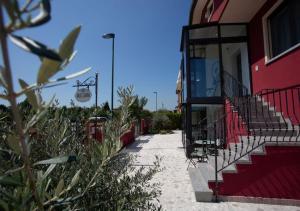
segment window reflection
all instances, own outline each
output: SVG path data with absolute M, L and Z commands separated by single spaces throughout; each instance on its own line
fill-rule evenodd
M 193 104 L 192 107 L 192 135 L 192 139 L 193 141 L 200 140 L 205 140 L 208 138 L 206 137 L 211 137 L 212 130 L 207 130 L 207 126 L 211 124 L 216 120 L 217 116 L 220 116 L 223 112 L 223 106 L 221 105 L 207 105 Z
M 218 45 L 215 44 L 211 45 L 190 45 L 190 62 L 191 84 L 191 97 L 206 97 L 221 96 L 220 75 L 219 58 L 219 54 Z

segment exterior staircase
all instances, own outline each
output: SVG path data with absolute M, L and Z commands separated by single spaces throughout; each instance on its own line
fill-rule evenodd
M 293 193 L 293 188 L 300 189 L 300 180 L 299 176 L 300 168 L 300 138 L 299 125 L 300 97 L 299 86 L 290 89 L 266 91 L 253 96 L 227 97 L 226 112 L 212 124 L 207 126 L 208 133 L 206 143 L 213 143 L 202 148 L 214 146 L 212 150 L 201 150 L 208 152 L 206 162 L 196 162 L 195 168 L 188 168 L 189 173 L 195 193 L 196 200 L 203 202 L 210 202 L 220 197 L 229 197 L 236 196 L 251 197 L 300 199 L 300 191 Z M 276 172 L 282 175 L 274 183 L 262 179 L 271 177 L 271 172 Z M 295 172 L 291 174 L 287 174 L 282 170 L 289 168 L 288 172 Z M 277 184 L 288 184 L 285 186 L 275 188 Z M 290 95 L 294 97 L 291 102 L 289 97 Z M 197 153 L 197 145 L 193 151 Z M 291 189 L 290 192 L 284 190 L 282 189 Z M 289 181 L 287 179 L 293 180 L 295 184 Z M 238 187 L 234 187 L 236 182 Z M 266 186 L 270 189 L 265 190 Z

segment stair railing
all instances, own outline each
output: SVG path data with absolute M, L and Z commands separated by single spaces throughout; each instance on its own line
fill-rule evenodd
M 298 142 L 300 135 L 300 85 L 293 86 L 281 89 L 266 89 L 259 92 L 252 96 L 250 96 L 246 88 L 233 77 L 229 73 L 225 72 L 225 90 L 225 97 L 229 102 L 224 106 L 227 108 L 225 113 L 221 115 L 213 122 L 207 125 L 207 132 L 210 145 L 214 144 L 213 154 L 215 158 L 215 184 L 214 193 L 217 201 L 218 187 L 218 175 L 223 170 L 244 157 L 250 155 L 248 154 L 268 142 L 274 142 L 278 143 L 282 141 L 286 142 L 287 137 L 289 142 Z M 226 130 L 223 128 L 226 123 Z M 238 90 L 244 90 L 242 92 Z
M 298 141 L 300 136 L 299 132 L 300 126 L 300 84 L 298 85 L 294 85 L 289 87 L 277 89 L 264 89 L 257 93 L 256 94 L 260 99 L 268 105 L 268 109 L 272 111 L 275 115 L 279 117 L 278 122 L 278 128 L 275 128 L 279 131 L 285 131 L 282 140 L 285 140 L 286 137 L 289 137 L 289 141 Z M 276 142 L 279 143 L 279 136 L 277 136 Z

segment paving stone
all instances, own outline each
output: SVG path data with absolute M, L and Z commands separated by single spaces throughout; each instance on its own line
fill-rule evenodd
M 188 164 L 182 147 L 181 136 L 181 131 L 174 131 L 174 134 L 164 135 L 151 135 L 141 136 L 131 145 L 124 149 L 124 152 L 132 153 L 138 156 L 137 160 L 137 164 L 142 165 L 151 165 L 155 159 L 155 155 L 162 156 L 163 158 L 161 165 L 165 170 L 159 173 L 153 178 L 153 182 L 160 182 L 162 186 L 161 185 L 162 194 L 159 199 L 164 211 L 165 210 L 170 211 L 223 211 L 300 211 L 300 207 L 290 206 L 244 203 L 232 202 L 206 203 L 196 202 L 194 193 L 187 169 Z

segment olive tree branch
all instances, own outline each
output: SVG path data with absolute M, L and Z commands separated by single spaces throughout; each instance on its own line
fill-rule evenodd
M 33 176 L 30 159 L 29 158 L 28 146 L 25 140 L 25 135 L 23 131 L 22 124 L 22 120 L 17 106 L 16 95 L 14 91 L 13 84 L 12 74 L 10 65 L 8 48 L 7 43 L 7 31 L 5 30 L 4 19 L 2 10 L 3 2 L 0 2 L 0 38 L 2 55 L 5 68 L 5 72 L 4 72 L 7 84 L 8 100 L 10 102 L 12 110 L 14 120 L 16 124 L 16 128 L 22 150 L 22 158 L 24 162 L 25 171 L 26 171 L 32 194 L 40 210 L 44 210 L 38 194 L 37 194 L 35 181 Z

